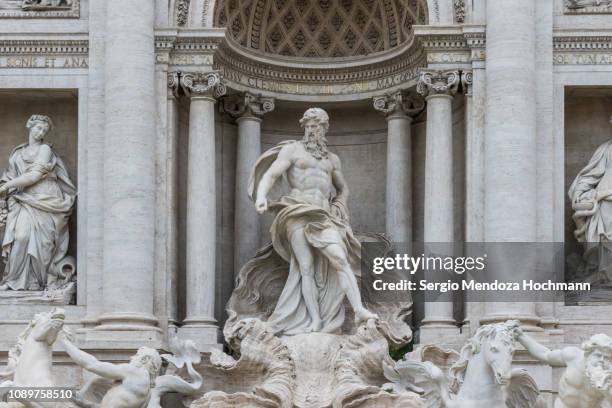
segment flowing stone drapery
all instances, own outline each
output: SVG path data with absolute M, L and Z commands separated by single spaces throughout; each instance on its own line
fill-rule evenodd
M 423 99 L 416 95 L 408 95 L 400 91 L 391 95 L 387 95 L 374 98 L 373 103 L 376 110 L 385 114 L 388 125 L 387 150 L 386 201 L 386 234 L 391 241 L 408 244 L 412 243 L 412 193 L 411 126 L 413 117 L 422 112 L 425 106 Z
M 157 320 L 153 314 L 153 288 L 155 220 L 155 106 L 154 9 L 147 0 L 108 0 L 107 4 L 105 65 L 105 110 L 106 120 L 104 151 L 104 279 L 103 285 L 104 313 L 99 319 L 101 324 L 97 330 L 117 331 L 115 338 L 138 341 L 135 331 L 139 332 L 148 339 L 159 338 Z
M 185 73 L 180 76 L 180 84 L 186 95 L 190 97 L 188 166 L 187 183 L 186 282 L 186 317 L 181 332 L 184 336 L 195 340 L 200 350 L 204 350 L 217 343 L 218 326 L 214 316 L 215 293 L 216 239 L 216 193 L 215 136 L 215 99 L 225 94 L 226 90 L 217 71 L 207 73 Z
M 485 220 L 484 237 L 486 242 L 536 242 L 537 174 L 536 167 L 537 143 L 536 138 L 535 31 L 536 25 L 535 2 L 528 0 L 520 0 L 509 2 L 502 0 L 487 0 L 486 81 L 486 132 L 485 155 Z M 480 321 L 488 323 L 519 317 L 527 329 L 532 329 L 537 320 L 534 303 L 489 303 L 486 308 L 486 316 Z M 534 269 L 535 263 L 527 257 L 523 259 L 507 259 L 490 268 L 499 279 Z
M 235 208 L 234 235 L 235 239 L 234 260 L 234 279 L 238 276 L 240 270 L 248 260 L 254 256 L 260 245 L 259 216 L 248 197 L 248 182 L 251 171 L 261 153 L 261 122 L 264 115 L 274 110 L 275 106 L 274 99 L 254 95 L 248 92 L 223 99 L 223 110 L 236 119 L 238 126 L 238 135 L 235 184 Z
M 422 70 L 417 88 L 420 94 L 426 97 L 427 107 L 425 180 L 425 187 L 424 242 L 429 243 L 452 243 L 454 239 L 453 159 L 452 120 L 452 102 L 460 82 L 460 75 L 458 71 L 448 71 Z M 453 315 L 453 301 L 425 302 L 425 315 L 421 332 L 421 343 L 425 343 L 431 340 L 440 340 L 440 336 L 452 336 L 458 334 Z

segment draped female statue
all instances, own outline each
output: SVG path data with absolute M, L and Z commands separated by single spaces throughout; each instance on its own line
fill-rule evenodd
M 3 278 L 0 284 L 0 290 L 42 290 L 62 276 L 62 266 L 66 256 L 69 242 L 68 221 L 72 211 L 76 197 L 76 189 L 69 177 L 65 164 L 51 146 L 44 142 L 44 138 L 52 128 L 52 122 L 49 117 L 42 115 L 32 115 L 27 122 L 26 127 L 29 132 L 29 142 L 16 147 L 10 155 L 8 169 L 0 179 L 0 197 L 5 198 L 8 212 L 5 222 L 5 230 L 2 245 L 2 255 L 6 263 Z

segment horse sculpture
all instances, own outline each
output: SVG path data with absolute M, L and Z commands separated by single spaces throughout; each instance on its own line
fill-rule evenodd
M 63 329 L 65 317 L 64 311 L 60 309 L 55 309 L 50 312 L 36 314 L 28 326 L 20 335 L 16 345 L 9 350 L 8 365 L 5 370 L 0 370 L 0 389 L 6 389 L 10 387 L 56 387 L 52 373 L 52 349 L 59 333 Z M 38 407 L 43 405 L 25 402 L 8 404 L 0 402 L 0 408 Z M 4 397 L 0 393 L 0 400 Z
M 534 408 L 540 406 L 538 386 L 525 370 L 512 369 L 512 359 L 515 348 L 513 330 L 519 323 L 515 321 L 509 321 L 505 323 L 482 326 L 463 348 L 446 374 L 430 361 L 399 360 L 394 366 L 385 365 L 385 376 L 393 382 L 382 387 L 395 392 L 407 390 L 419 393 L 426 402 L 426 408 Z

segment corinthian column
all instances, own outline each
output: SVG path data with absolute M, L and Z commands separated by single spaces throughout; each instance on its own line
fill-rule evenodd
M 107 0 L 105 59 L 105 107 L 106 121 L 104 145 L 104 173 L 103 282 L 104 312 L 99 319 L 101 325 L 98 329 L 102 337 L 110 331 L 115 333 L 109 339 L 133 340 L 141 344 L 143 338 L 154 340 L 160 336 L 156 328 L 157 320 L 153 315 L 153 289 L 155 217 L 155 135 L 156 127 L 154 37 L 154 9 L 148 0 Z
M 486 83 L 485 201 L 485 241 L 490 242 L 536 242 L 537 177 L 536 160 L 538 147 L 536 141 L 536 48 L 535 37 L 536 23 L 535 2 L 531 0 L 518 0 L 510 2 L 502 0 L 487 0 Z M 512 318 L 518 318 L 533 327 L 537 322 L 534 303 L 488 303 L 484 323 Z M 527 273 L 535 268 L 532 258 L 526 257 L 504 258 L 504 253 L 499 253 L 499 262 L 490 268 L 501 281 L 522 272 L 528 280 Z M 511 251 L 505 247 L 503 251 L 511 255 Z
M 375 97 L 373 102 L 375 109 L 385 114 L 388 123 L 386 185 L 386 233 L 389 239 L 394 242 L 410 244 L 412 240 L 412 193 L 411 128 L 413 117 L 422 112 L 425 106 L 423 99 L 417 95 L 408 95 L 402 91 L 389 95 Z
M 261 123 L 263 115 L 274 110 L 274 99 L 254 95 L 247 92 L 242 95 L 234 95 L 223 100 L 223 110 L 236 119 L 238 126 L 238 135 L 236 169 L 235 191 L 234 258 L 234 280 L 238 275 L 240 269 L 256 252 L 259 248 L 259 215 L 248 197 L 248 182 L 251 171 L 261 152 Z
M 424 70 L 420 75 L 417 91 L 426 98 L 427 106 L 426 141 L 425 176 L 424 231 L 424 242 L 429 243 L 453 243 L 454 236 L 453 159 L 452 120 L 452 102 L 459 86 L 460 76 L 458 71 L 442 71 Z M 453 306 L 452 301 L 441 301 L 437 302 L 425 302 L 425 317 L 422 323 L 421 332 L 421 343 L 440 341 L 441 337 L 454 336 L 458 334 L 453 315 Z
M 181 87 L 190 100 L 188 166 L 187 182 L 186 259 L 186 316 L 181 332 L 187 338 L 194 339 L 202 351 L 213 345 L 217 344 L 218 328 L 214 315 L 215 296 L 216 212 L 216 190 L 215 179 L 216 175 L 215 154 L 215 108 L 216 99 L 224 94 L 226 90 L 217 71 L 206 73 L 182 74 L 180 78 Z

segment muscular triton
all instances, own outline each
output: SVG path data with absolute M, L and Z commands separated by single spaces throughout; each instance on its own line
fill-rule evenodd
M 342 171 L 339 157 L 328 150 L 326 135 L 329 124 L 328 114 L 320 108 L 312 108 L 306 112 L 300 122 L 306 133 L 301 141 L 285 142 L 263 155 L 256 166 L 252 182 L 256 209 L 260 214 L 270 209 L 278 212 L 271 230 L 274 249 L 291 264 L 290 275 L 274 312 L 269 320 L 278 332 L 289 334 L 314 331 L 332 332 L 340 327 L 344 318 L 342 300 L 345 294 L 355 313 L 356 323 L 378 317 L 363 306 L 354 270 L 359 261 L 360 253 L 360 243 L 354 236 L 348 221 L 348 213 L 346 205 L 348 190 Z M 286 181 L 287 190 L 275 202 L 267 196 L 279 180 Z M 260 167 L 265 167 L 263 172 L 257 173 Z M 296 302 L 295 296 L 302 298 Z
M 555 408 L 598 408 L 612 403 L 612 339 L 606 335 L 602 334 L 593 335 L 590 339 L 584 342 L 581 347 L 567 347 L 557 350 L 551 350 L 540 344 L 530 337 L 524 334 L 518 326 L 515 330 L 517 340 L 525 347 L 530 354 L 539 360 L 553 366 L 567 367 L 561 377 L 559 387 L 559 395 L 554 405 Z

